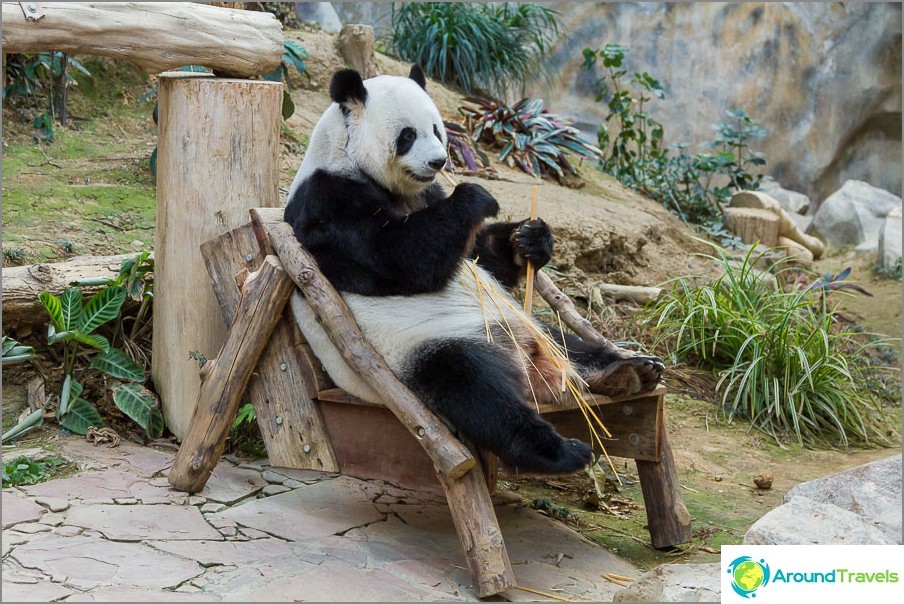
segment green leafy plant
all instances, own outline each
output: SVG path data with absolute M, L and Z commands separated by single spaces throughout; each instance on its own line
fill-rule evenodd
M 289 73 L 290 67 L 294 67 L 299 74 L 307 74 L 305 60 L 308 56 L 305 49 L 299 43 L 289 40 L 284 40 L 284 51 L 279 65 L 274 72 L 261 76 L 267 80 L 276 82 L 285 81 L 287 86 L 283 89 L 283 101 L 281 113 L 284 120 L 288 119 L 294 114 L 295 106 L 293 101 L 289 93 L 290 84 Z
M 503 96 L 511 91 L 523 90 L 525 82 L 544 70 L 546 54 L 552 41 L 563 28 L 558 12 L 551 8 L 530 3 L 496 3 L 492 5 L 480 3 L 407 2 L 392 10 L 392 41 L 396 52 L 401 59 L 420 64 L 428 76 L 461 88 L 468 93 L 484 91 Z
M 81 396 L 85 389 L 80 381 L 87 370 L 95 370 L 114 379 L 113 400 L 119 409 L 142 427 L 150 438 L 160 437 L 164 427 L 162 414 L 155 396 L 141 385 L 146 379 L 145 370 L 122 350 L 113 346 L 118 340 L 131 341 L 150 326 L 142 320 L 149 308 L 153 297 L 151 281 L 147 278 L 153 267 L 153 261 L 146 252 L 124 261 L 117 276 L 112 278 L 87 279 L 73 283 L 80 286 L 103 285 L 101 289 L 83 305 L 83 292 L 75 287 L 68 288 L 58 297 L 43 291 L 38 297 L 52 319 L 48 329 L 48 345 L 62 347 L 63 381 L 56 416 L 61 425 L 76 433 L 85 434 L 90 426 L 102 427 L 102 418 L 94 405 Z M 128 298 L 140 304 L 138 313 L 133 319 L 128 337 L 125 331 L 122 310 Z M 112 344 L 98 329 L 113 324 Z
M 604 155 L 599 167 L 617 178 L 620 182 L 660 202 L 685 221 L 703 225 L 706 232 L 718 240 L 725 240 L 720 219 L 720 204 L 726 202 L 734 189 L 757 188 L 761 176 L 749 173 L 751 167 L 766 164 L 762 154 L 751 150 L 749 140 L 765 135 L 765 130 L 742 109 L 730 109 L 727 114 L 733 119 L 716 125 L 717 138 L 702 145 L 714 149 L 713 153 L 689 153 L 687 143 L 679 143 L 664 147 L 664 127 L 650 112 L 651 102 L 665 99 L 664 86 L 647 72 L 629 72 L 626 63 L 628 47 L 610 43 L 602 49 L 585 48 L 583 52 L 583 67 L 589 71 L 602 67 L 603 76 L 597 82 L 598 90 L 597 101 L 606 103 L 609 112 L 598 130 L 598 141 Z
M 498 100 L 480 97 L 470 97 L 465 100 L 478 106 L 460 108 L 473 127 L 472 136 L 474 140 L 500 150 L 499 159 L 532 175 L 553 175 L 561 179 L 567 174 L 572 176 L 576 171 L 569 158 L 570 154 L 599 160 L 603 157 L 600 149 L 584 139 L 576 128 L 569 126 L 563 118 L 546 110 L 541 99 L 524 98 L 511 105 Z
M 824 447 L 885 446 L 889 444 L 882 406 L 873 393 L 867 376 L 875 370 L 866 354 L 877 342 L 865 341 L 852 330 L 842 327 L 820 286 L 796 284 L 787 291 L 780 286 L 782 279 L 763 276 L 754 266 L 769 252 L 752 247 L 739 263 L 714 244 L 717 254 L 708 257 L 720 265 L 725 274 L 714 281 L 684 277 L 673 280 L 671 290 L 644 309 L 639 318 L 640 324 L 656 333 L 656 342 L 673 361 L 688 361 L 715 372 L 719 377 L 717 388 L 722 394 L 722 407 L 726 415 L 747 417 L 754 426 L 778 439 L 787 433 L 802 444 Z M 776 278 L 787 269 L 778 265 Z
M 2 366 L 10 365 L 22 363 L 34 357 L 35 353 L 35 349 L 30 346 L 23 346 L 17 341 L 5 335 L 2 338 Z
M 80 63 L 68 54 L 57 51 L 16 54 L 9 55 L 6 68 L 7 84 L 3 89 L 3 99 L 16 96 L 24 98 L 34 117 L 33 124 L 43 139 L 52 141 L 54 137 L 53 122 L 57 121 L 64 126 L 68 123 L 68 89 L 75 81 L 70 72 L 70 68 L 76 69 L 86 76 L 91 77 L 90 72 Z M 39 111 L 39 106 L 43 101 L 42 97 L 46 97 L 47 108 L 44 112 Z
M 68 462 L 59 458 L 51 458 L 41 461 L 36 461 L 24 456 L 20 456 L 2 465 L 2 488 L 15 486 L 32 485 L 43 481 L 49 478 Z

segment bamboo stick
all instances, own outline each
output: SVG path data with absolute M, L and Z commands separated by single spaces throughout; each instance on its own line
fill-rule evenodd
M 526 266 L 526 282 L 525 289 L 524 310 L 527 315 L 531 316 L 532 301 L 534 288 L 534 278 L 536 269 L 528 259 Z M 530 221 L 535 220 L 537 215 L 537 186 L 532 186 Z

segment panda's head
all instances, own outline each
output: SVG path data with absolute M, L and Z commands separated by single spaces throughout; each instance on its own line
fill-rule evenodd
M 338 106 L 348 133 L 346 151 L 350 164 L 396 195 L 407 196 L 417 195 L 432 184 L 437 174 L 447 162 L 447 142 L 444 126 L 438 110 L 426 92 L 426 79 L 419 65 L 413 65 L 409 77 L 381 76 L 363 80 L 357 71 L 348 69 L 337 72 L 333 77 L 330 86 L 330 96 Z

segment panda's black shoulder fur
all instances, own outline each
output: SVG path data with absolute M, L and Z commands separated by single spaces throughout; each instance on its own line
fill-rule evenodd
M 407 216 L 399 216 L 392 210 L 397 205 L 392 193 L 365 176 L 351 177 L 318 170 L 302 182 L 289 201 L 283 218 L 293 226 L 296 237 L 315 257 L 323 274 L 341 291 L 373 296 L 408 295 L 440 291 L 455 274 L 461 259 L 470 249 L 476 231 L 487 217 L 495 216 L 498 211 L 497 201 L 479 185 L 462 183 L 447 198 L 437 184 L 423 192 L 427 207 Z

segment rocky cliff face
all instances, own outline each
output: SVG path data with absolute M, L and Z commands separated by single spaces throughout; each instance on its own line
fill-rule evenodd
M 550 83 L 532 85 L 527 93 L 546 98 L 553 111 L 572 116 L 581 127 L 594 132 L 607 108 L 595 102 L 597 76 L 581 69 L 583 48 L 600 48 L 611 42 L 630 47 L 629 69 L 649 72 L 664 84 L 667 98 L 654 104 L 651 110 L 664 125 L 669 142 L 701 142 L 713 138 L 712 124 L 724 120 L 727 107 L 743 107 L 766 126 L 769 136 L 755 143 L 767 156 L 766 170 L 787 187 L 807 193 L 818 204 L 848 179 L 862 180 L 896 193 L 901 194 L 901 3 L 565 3 L 557 5 L 569 30 L 554 44 L 551 68 L 558 77 Z

